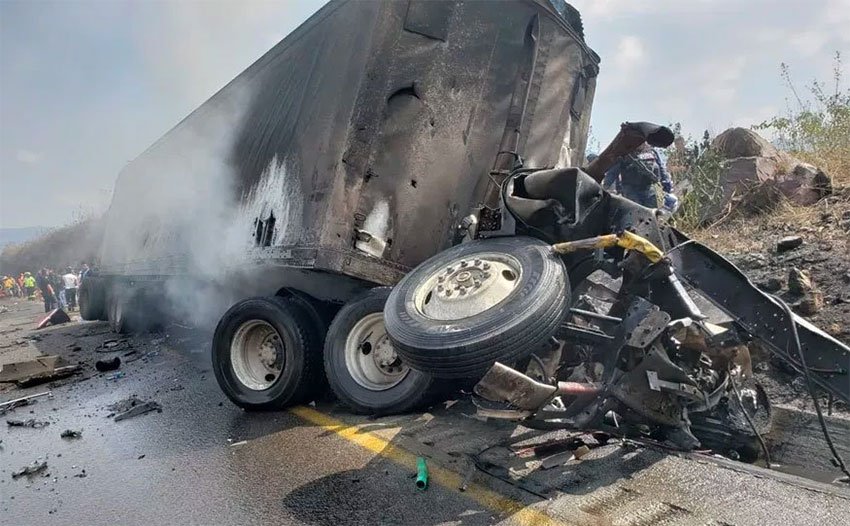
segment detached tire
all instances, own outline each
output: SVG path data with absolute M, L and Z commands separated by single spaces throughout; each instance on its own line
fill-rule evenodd
M 88 321 L 99 320 L 103 317 L 105 308 L 104 295 L 102 284 L 99 279 L 92 277 L 87 277 L 81 282 L 78 292 L 78 301 L 80 312 L 82 319 Z
M 526 357 L 544 345 L 556 332 L 568 312 L 570 301 L 570 288 L 564 264 L 547 243 L 528 237 L 508 237 L 475 241 L 453 247 L 427 260 L 405 276 L 391 292 L 384 311 L 386 328 L 398 354 L 413 368 L 439 378 L 466 378 L 480 376 L 496 361 L 511 363 Z
M 212 344 L 213 370 L 220 387 L 233 403 L 247 410 L 278 410 L 290 405 L 306 401 L 323 386 L 321 374 L 321 335 L 309 315 L 301 305 L 289 298 L 271 297 L 260 297 L 240 301 L 225 313 L 216 327 Z
M 432 397 L 434 380 L 427 374 L 411 369 L 399 359 L 386 333 L 383 318 L 384 307 L 391 289 L 383 287 L 372 289 L 352 300 L 341 309 L 332 322 L 325 341 L 324 354 L 324 363 L 326 375 L 331 388 L 339 400 L 353 412 L 360 414 L 392 414 L 408 412 L 427 403 Z

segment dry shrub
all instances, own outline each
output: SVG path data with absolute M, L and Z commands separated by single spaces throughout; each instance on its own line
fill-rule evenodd
M 93 263 L 97 260 L 104 224 L 102 218 L 90 218 L 79 220 L 70 225 L 54 229 L 36 239 L 24 243 L 7 245 L 0 253 L 0 274 L 16 275 L 25 271 L 34 272 L 41 268 L 63 269 L 68 266 L 77 267 L 83 262 Z
M 791 78 L 790 68 L 785 64 L 781 64 L 781 75 L 792 96 L 785 116 L 775 117 L 758 125 L 756 129 L 773 131 L 776 136 L 776 144 L 801 160 L 822 168 L 832 177 L 834 186 L 850 186 L 850 89 L 842 88 L 843 76 L 841 54 L 836 52 L 834 59 L 833 76 L 831 82 L 832 88 L 828 90 L 826 82 L 814 80 L 803 97 L 796 88 Z

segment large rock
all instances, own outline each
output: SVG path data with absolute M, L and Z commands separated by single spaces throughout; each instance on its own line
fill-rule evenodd
M 741 213 L 750 214 L 771 209 L 781 200 L 781 195 L 779 190 L 774 187 L 779 165 L 777 161 L 768 157 L 751 156 L 728 159 L 722 162 L 718 188 L 721 195 L 709 206 L 703 210 L 703 219 L 709 222 L 724 215 L 730 211 L 730 207 Z
M 788 174 L 780 175 L 778 186 L 781 193 L 794 204 L 808 206 L 813 204 L 832 193 L 832 187 L 831 180 L 824 171 L 808 163 L 798 163 Z
M 812 165 L 801 162 L 787 153 L 776 148 L 754 131 L 743 128 L 731 128 L 716 136 L 711 147 L 725 158 L 721 165 L 722 170 L 718 180 L 720 196 L 704 209 L 701 215 L 704 222 L 711 222 L 725 215 L 731 210 L 744 215 L 756 214 L 772 209 L 785 198 L 797 205 L 806 206 L 813 204 L 832 192 L 831 180 L 823 171 Z
M 716 136 L 712 142 L 712 148 L 718 152 L 727 159 L 732 159 L 742 157 L 776 157 L 778 154 L 778 150 L 754 131 L 749 129 L 738 127 L 728 129 Z

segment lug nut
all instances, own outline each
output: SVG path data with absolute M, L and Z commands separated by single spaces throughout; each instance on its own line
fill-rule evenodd
M 438 292 L 442 292 L 444 290 L 444 286 L 442 285 L 438 285 L 437 288 Z
M 447 267 L 446 271 L 448 275 L 449 274 L 453 272 L 454 272 L 454 268 L 450 266 L 451 267 Z
M 460 263 L 460 265 L 463 269 L 464 268 L 468 266 L 468 262 L 464 260 L 463 259 Z
M 490 268 L 490 264 L 486 262 L 483 263 L 483 268 L 484 270 L 488 270 Z
M 438 282 L 442 283 L 443 282 L 445 281 L 445 276 L 442 275 L 438 277 Z
M 475 280 L 474 283 L 474 287 L 476 288 L 480 288 L 482 284 L 480 280 Z
M 453 291 L 452 289 L 447 289 L 446 292 L 446 296 L 448 297 L 452 295 Z
M 491 275 L 490 274 L 489 272 L 486 272 L 481 276 L 485 279 L 489 279 Z
M 465 295 L 467 293 L 465 288 L 461 288 L 459 292 L 460 295 Z
M 474 265 L 477 266 L 481 265 L 481 261 L 480 259 L 476 259 L 475 261 L 474 259 Z

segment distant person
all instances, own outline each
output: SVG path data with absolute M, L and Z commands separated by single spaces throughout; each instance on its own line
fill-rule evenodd
M 11 276 L 7 277 L 11 282 L 12 293 L 15 298 L 21 298 L 23 295 L 23 287 L 19 284 L 19 280 Z
M 37 281 L 30 272 L 25 272 L 23 276 L 22 282 L 26 293 L 29 300 L 35 300 L 35 290 L 37 285 Z
M 79 274 L 79 282 L 82 283 L 82 280 L 90 274 L 91 270 L 91 269 L 87 263 L 83 263 Z
M 50 282 L 50 276 L 47 269 L 43 268 L 37 273 L 36 280 L 36 285 L 41 292 L 45 308 L 45 312 L 50 312 L 56 308 L 57 300 L 52 286 Z
M 61 276 L 64 286 L 64 292 L 66 305 L 69 310 L 74 310 L 76 307 L 76 293 L 79 282 L 78 278 L 71 267 L 68 267 L 65 274 Z
M 678 199 L 672 194 L 672 180 L 664 162 L 657 150 L 645 143 L 634 152 L 621 158 L 607 171 L 603 180 L 603 186 L 607 189 L 613 187 L 623 196 L 637 203 L 650 208 L 658 208 L 658 203 L 655 185 L 660 184 L 665 194 L 664 207 L 674 210 L 678 203 Z
M 51 269 L 48 269 L 48 278 L 56 299 L 57 307 L 63 309 L 67 308 L 67 305 L 65 293 L 64 281 L 60 275 Z
M 5 295 L 11 297 L 15 297 L 15 288 L 14 281 L 11 277 L 3 275 L 0 281 L 3 290 Z

